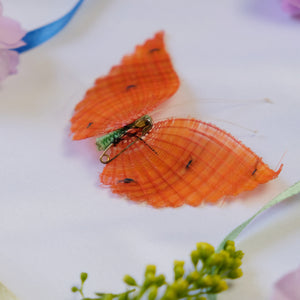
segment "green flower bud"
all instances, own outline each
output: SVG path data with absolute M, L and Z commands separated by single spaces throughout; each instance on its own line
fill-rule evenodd
M 148 265 L 146 268 L 145 273 L 145 278 L 148 274 L 152 274 L 155 275 L 156 271 L 156 266 L 154 265 Z
M 221 276 L 217 274 L 213 275 L 212 276 L 212 286 L 218 286 L 219 284 L 222 280 Z
M 225 280 L 219 280 L 217 284 L 213 287 L 212 291 L 215 293 L 219 293 L 224 291 L 228 289 L 228 286 Z
M 221 255 L 226 259 L 230 258 L 230 255 L 227 251 L 223 250 L 222 250 L 218 253 Z
M 234 269 L 235 269 L 239 268 L 242 264 L 242 263 L 241 259 L 237 258 L 235 259 L 233 259 L 233 263 L 231 264 L 231 268 Z
M 213 246 L 209 244 L 204 242 L 201 242 L 196 244 L 198 252 L 199 258 L 203 260 L 206 260 L 209 256 L 215 252 L 215 250 Z
M 74 285 L 71 289 L 72 292 L 75 293 L 79 291 L 79 289 L 75 286 Z
M 147 288 L 152 285 L 152 284 L 156 282 L 156 278 L 154 274 L 152 273 L 148 273 L 147 275 L 146 273 L 146 277 L 143 285 L 146 289 Z
M 175 260 L 174 263 L 174 268 L 176 267 L 180 267 L 183 268 L 185 263 L 184 261 L 179 261 Z
M 137 284 L 134 278 L 129 275 L 125 275 L 123 279 L 123 280 L 127 285 L 132 286 L 137 286 Z
M 186 279 L 188 283 L 192 283 L 198 280 L 199 280 L 200 276 L 199 272 L 198 271 L 195 271 L 191 272 L 191 273 L 187 275 Z
M 200 258 L 199 257 L 199 252 L 197 250 L 193 250 L 191 253 L 191 259 L 194 266 L 196 267 L 198 263 Z
M 177 280 L 172 284 L 172 287 L 178 297 L 182 297 L 186 295 L 189 284 L 188 283 L 185 279 L 181 278 Z
M 232 270 L 228 273 L 227 277 L 230 279 L 235 279 L 240 277 L 244 274 L 243 273 L 241 269 L 234 269 L 236 270 Z
M 235 242 L 231 240 L 230 240 L 226 241 L 226 242 L 223 249 L 225 250 L 229 247 L 231 247 L 235 248 Z
M 165 285 L 165 276 L 161 274 L 162 275 L 158 275 L 155 279 L 155 282 L 156 286 L 161 287 L 164 283 Z
M 149 292 L 148 296 L 148 300 L 155 300 L 157 296 L 158 289 L 157 286 L 152 286 Z
M 84 272 L 82 272 L 80 276 L 82 283 L 85 282 L 88 276 L 88 274 Z
M 224 250 L 222 250 L 218 253 L 220 257 L 220 260 L 223 261 L 219 264 L 217 266 L 222 268 L 223 270 L 227 268 L 230 263 L 230 262 L 232 259 L 230 258 L 230 254 Z
M 223 265 L 226 259 L 226 257 L 220 253 L 213 253 L 207 260 L 205 263 L 206 266 L 211 267 L 217 266 L 218 267 Z
M 174 270 L 175 280 L 176 280 L 183 277 L 184 273 L 185 273 L 184 268 L 184 261 L 174 261 Z
M 230 254 L 230 256 L 234 255 L 235 251 L 235 247 L 233 246 L 227 246 L 224 250 Z
M 235 264 L 235 259 L 230 257 L 231 258 L 227 258 L 226 263 L 225 265 L 224 263 L 222 270 L 223 268 L 223 272 L 224 270 L 228 271 L 228 269 L 232 269 Z
M 165 292 L 165 293 L 162 298 L 164 300 L 172 300 L 177 299 L 177 297 L 175 292 L 170 286 Z
M 235 258 L 237 258 L 241 259 L 245 256 L 244 255 L 243 251 L 239 250 L 237 251 L 233 254 L 234 259 Z
M 207 275 L 205 276 L 200 278 L 196 283 L 197 287 L 201 288 L 205 288 L 210 287 L 213 285 L 213 279 L 211 275 Z

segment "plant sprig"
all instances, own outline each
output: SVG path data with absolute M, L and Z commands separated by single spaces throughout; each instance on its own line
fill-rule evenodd
M 285 201 L 295 195 L 300 194 L 300 181 L 299 181 L 282 192 L 262 207 L 258 212 L 231 231 L 224 239 L 216 250 L 210 244 L 204 243 L 198 243 L 196 249 L 191 252 L 191 259 L 195 269 L 186 274 L 184 267 L 184 262 L 174 262 L 174 281 L 171 283 L 166 283 L 164 275 L 156 275 L 156 267 L 151 265 L 146 268 L 144 281 L 141 285 L 137 284 L 135 279 L 128 275 L 124 276 L 124 282 L 128 285 L 128 289 L 125 293 L 117 294 L 95 293 L 96 298 L 88 298 L 84 296 L 83 289 L 84 283 L 87 278 L 87 273 L 81 273 L 81 286 L 72 288 L 73 292 L 81 294 L 83 300 L 110 300 L 114 299 L 135 300 L 140 299 L 144 296 L 148 296 L 148 300 L 164 300 L 173 299 L 198 300 L 215 299 L 217 294 L 227 289 L 228 287 L 226 279 L 235 279 L 242 276 L 242 271 L 240 267 L 244 252 L 235 250 L 235 244 L 232 240 L 236 239 L 240 234 L 258 215 L 279 203 Z
M 147 265 L 144 275 L 143 282 L 139 284 L 131 275 L 125 275 L 123 279 L 127 286 L 127 290 L 121 294 L 105 293 L 96 293 L 94 298 L 86 298 L 83 291 L 84 284 L 88 276 L 88 273 L 80 273 L 81 285 L 72 287 L 72 292 L 81 294 L 81 300 L 138 300 L 144 297 L 150 300 L 174 300 L 178 299 L 195 300 L 207 300 L 206 296 L 210 294 L 218 294 L 228 289 L 227 280 L 237 279 L 242 276 L 241 264 L 244 253 L 240 250 L 236 250 L 234 241 L 227 241 L 224 245 L 223 249 L 217 253 L 212 245 L 203 242 L 197 243 L 196 248 L 191 252 L 190 257 L 194 267 L 189 273 L 184 269 L 185 261 L 175 261 L 173 267 L 174 277 L 173 282 L 168 283 L 163 274 L 157 274 L 155 265 Z

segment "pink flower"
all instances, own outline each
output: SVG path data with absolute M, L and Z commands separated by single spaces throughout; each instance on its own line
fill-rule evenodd
M 17 72 L 16 66 L 17 67 L 19 60 L 18 54 L 16 51 L 10 50 L 24 45 L 25 43 L 21 40 L 26 32 L 20 27 L 19 23 L 7 17 L 3 17 L 3 11 L 1 1 L 0 4 L 0 82 L 8 76 Z
M 300 15 L 300 0 L 282 0 L 282 5 L 284 10 L 292 15 Z
M 292 272 L 287 274 L 278 281 L 276 282 L 273 295 L 271 299 L 274 300 L 299 300 L 300 298 L 300 266 L 298 269 Z

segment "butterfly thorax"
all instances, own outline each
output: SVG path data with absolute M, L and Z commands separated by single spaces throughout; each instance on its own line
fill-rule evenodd
M 152 119 L 149 115 L 145 115 L 131 123 L 121 128 L 116 130 L 96 139 L 96 144 L 99 151 L 104 151 L 100 158 L 101 162 L 106 164 L 118 156 L 137 141 L 144 136 L 152 129 L 153 123 Z M 124 139 L 129 137 L 136 137 L 136 139 L 125 148 L 118 154 L 115 157 L 111 158 L 106 153 L 109 148 L 116 145 Z

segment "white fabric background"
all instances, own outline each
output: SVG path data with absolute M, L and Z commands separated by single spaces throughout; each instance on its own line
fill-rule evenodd
M 79 273 L 84 270 L 90 274 L 86 292 L 103 291 L 121 291 L 124 287 L 121 279 L 126 272 L 140 278 L 147 263 L 157 264 L 158 270 L 171 276 L 173 259 L 188 259 L 188 254 L 198 241 L 207 241 L 217 246 L 224 236 L 282 190 L 299 179 L 300 151 L 299 133 L 300 56 L 300 20 L 291 18 L 282 11 L 278 0 L 233 0 L 215 1 L 193 0 L 180 1 L 120 0 L 86 0 L 72 22 L 57 36 L 42 46 L 21 55 L 18 75 L 10 77 L 0 85 L 0 202 L 0 279 L 22 300 L 64 300 L 79 299 L 70 292 L 71 285 L 78 283 Z M 284 168 L 279 178 L 251 192 L 242 194 L 229 203 L 219 206 L 187 207 L 157 210 L 131 203 L 112 195 L 109 190 L 99 187 L 98 175 L 102 168 L 93 139 L 73 142 L 69 135 L 69 121 L 75 104 L 79 102 L 96 77 L 105 75 L 113 64 L 117 64 L 124 54 L 131 53 L 136 45 L 153 36 L 159 30 L 165 30 L 167 45 L 177 71 L 181 78 L 182 86 L 178 93 L 162 107 L 165 114 L 174 115 L 184 111 L 228 130 L 264 158 L 273 168 L 277 167 L 283 155 Z M 261 215 L 240 237 L 238 245 L 246 254 L 243 266 L 244 276 L 218 298 L 223 300 L 236 299 L 268 299 L 274 282 L 283 274 L 295 268 L 300 262 L 300 242 L 299 196 Z M 75 0 L 56 1 L 36 0 L 3 0 L 4 13 L 18 20 L 29 30 L 47 23 L 61 16 L 75 4 Z

